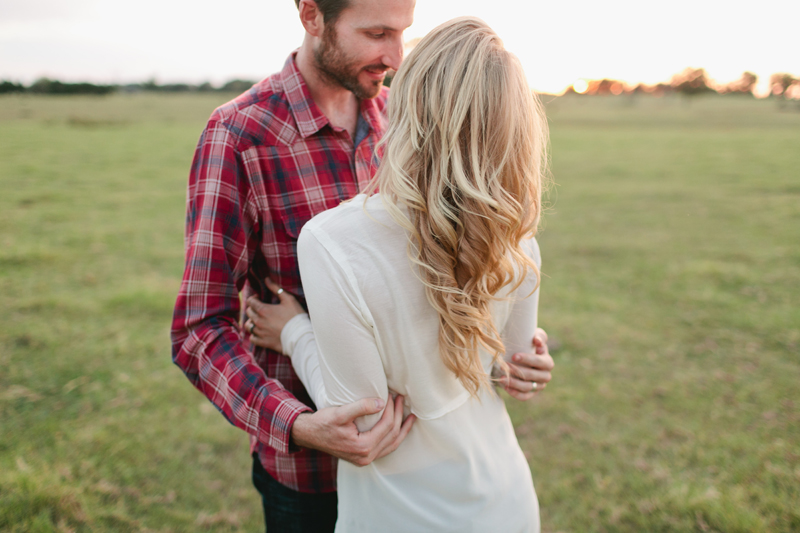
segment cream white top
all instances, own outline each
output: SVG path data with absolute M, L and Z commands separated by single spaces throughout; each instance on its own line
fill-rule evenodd
M 362 468 L 340 460 L 338 476 L 339 510 L 336 532 L 408 531 L 455 532 L 539 532 L 539 512 L 529 468 L 520 449 L 502 400 L 494 391 L 484 391 L 479 398 L 472 397 L 443 363 L 438 351 L 438 315 L 429 302 L 407 254 L 407 232 L 392 220 L 379 194 L 368 198 L 361 194 L 351 201 L 318 215 L 305 225 L 298 240 L 298 254 L 302 281 L 311 316 L 299 314 L 286 325 L 281 335 L 283 349 L 318 408 L 343 405 L 367 397 L 389 398 L 390 393 L 405 395 L 406 407 L 419 418 L 406 439 L 395 452 Z M 530 273 L 515 292 L 493 306 L 492 314 L 508 353 L 530 352 L 537 319 L 538 290 L 531 294 L 537 279 Z M 356 420 L 359 430 L 366 431 L 379 421 L 380 413 Z M 540 264 L 539 247 L 534 239 L 524 243 L 531 257 Z M 485 371 L 491 371 L 491 356 L 482 353 Z

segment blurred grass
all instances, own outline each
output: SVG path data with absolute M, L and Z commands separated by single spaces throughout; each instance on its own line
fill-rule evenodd
M 533 471 L 546 531 L 800 531 L 800 247 L 800 113 L 767 102 L 735 98 L 643 99 L 577 97 L 553 99 L 547 104 L 552 130 L 554 189 L 540 240 L 545 261 L 541 308 L 542 324 L 558 342 L 556 380 L 534 403 L 508 405 Z M 224 421 L 170 362 L 168 331 L 171 309 L 182 272 L 185 183 L 194 145 L 210 112 L 226 95 L 119 95 L 102 98 L 0 97 L 0 456 L 0 531 L 253 531 L 263 527 L 258 497 L 250 485 L 246 436 Z
M 556 380 L 535 406 L 512 405 L 512 414 L 529 456 L 547 530 L 573 531 L 800 531 L 800 359 L 800 151 L 800 113 L 781 113 L 773 103 L 734 98 L 702 98 L 689 102 L 668 99 L 562 98 L 550 103 L 554 178 L 558 185 L 540 239 L 545 263 L 541 310 L 542 324 L 558 341 Z
M 207 117 L 226 95 L 208 97 L 135 95 L 104 98 L 0 98 L 0 174 L 4 193 L 0 202 L 0 299 L 0 410 L 0 531 L 254 531 L 263 525 L 259 503 L 248 479 L 249 458 L 247 436 L 228 425 L 170 362 L 168 325 L 183 266 L 183 219 L 186 179 L 193 148 Z

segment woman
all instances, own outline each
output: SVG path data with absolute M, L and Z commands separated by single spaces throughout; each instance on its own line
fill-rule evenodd
M 388 398 L 390 393 L 404 395 L 407 410 L 418 417 L 414 427 L 396 451 L 363 467 L 340 461 L 338 477 L 339 509 L 336 531 L 539 532 L 538 505 L 529 470 L 504 405 L 492 387 L 491 371 L 506 371 L 505 355 L 528 350 L 536 328 L 540 253 L 533 237 L 538 223 L 545 162 L 546 122 L 519 63 L 487 25 L 476 18 L 459 18 L 439 26 L 421 41 L 404 62 L 393 82 L 389 105 L 390 127 L 384 138 L 385 153 L 372 187 L 381 193 L 360 196 L 312 219 L 303 229 L 298 242 L 300 268 L 311 319 L 299 314 L 282 329 L 281 344 L 318 408 L 346 404 L 367 397 Z M 374 426 L 381 414 L 356 420 L 361 432 Z

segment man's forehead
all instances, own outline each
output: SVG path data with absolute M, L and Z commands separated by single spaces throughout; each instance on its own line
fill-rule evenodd
M 348 7 L 342 11 L 341 16 L 346 17 L 358 27 L 400 31 L 404 30 L 413 23 L 413 13 L 415 5 L 415 0 L 349 0 Z

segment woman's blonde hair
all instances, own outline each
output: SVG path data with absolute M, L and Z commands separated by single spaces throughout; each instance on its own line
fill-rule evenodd
M 547 124 L 539 101 L 529 87 L 519 59 L 504 49 L 501 39 L 481 20 L 469 16 L 448 21 L 430 32 L 405 59 L 393 81 L 388 105 L 389 127 L 382 142 L 384 154 L 371 190 L 379 189 L 393 218 L 410 232 L 409 257 L 418 265 L 428 299 L 440 316 L 439 349 L 444 363 L 474 396 L 489 381 L 478 354 L 483 347 L 507 373 L 502 340 L 491 316 L 491 306 L 499 290 L 509 284 L 517 288 L 530 268 L 539 278 L 538 268 L 521 247 L 521 240 L 535 234 L 540 217 L 542 188 L 546 171 Z

